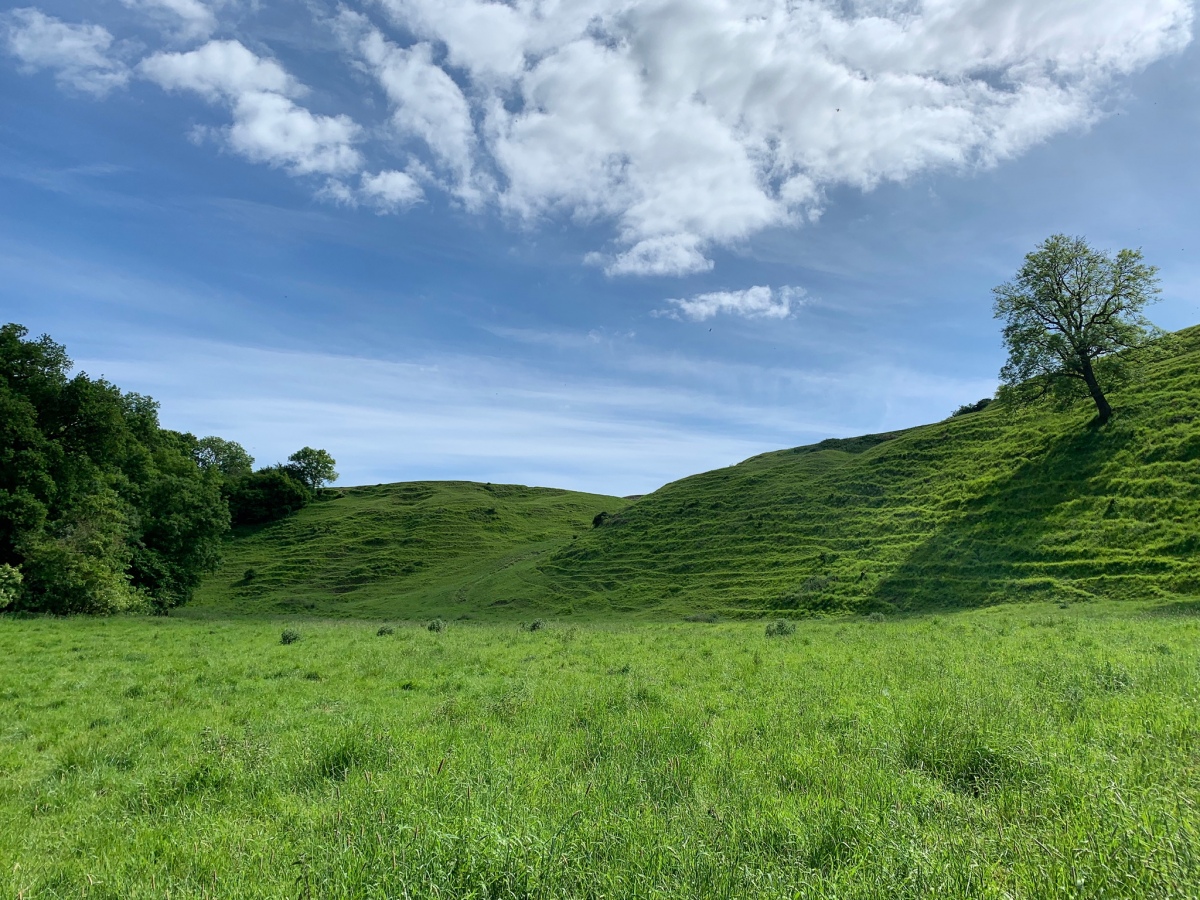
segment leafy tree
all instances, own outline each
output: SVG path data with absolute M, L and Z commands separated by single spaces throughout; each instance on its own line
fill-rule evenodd
M 339 475 L 335 470 L 335 461 L 327 451 L 309 447 L 305 447 L 291 455 L 285 468 L 298 480 L 311 490 L 316 491 L 326 483 L 336 481 Z
M 19 569 L 9 564 L 0 564 L 0 611 L 12 605 L 20 595 L 23 577 Z
M 1110 420 L 1113 411 L 1105 393 L 1132 375 L 1141 351 L 1163 334 L 1141 315 L 1145 306 L 1155 301 L 1159 292 L 1156 267 L 1145 264 L 1140 251 L 1124 249 L 1113 255 L 1092 249 L 1083 238 L 1052 235 L 1026 256 L 1024 264 L 1014 279 L 995 288 L 994 316 L 1004 321 L 1003 338 L 1009 357 L 1001 372 L 1001 398 L 1023 402 L 1051 395 L 1064 399 L 1087 395 L 1095 404 L 1100 425 Z
M 192 452 L 193 457 L 201 469 L 215 469 L 228 480 L 238 479 L 252 473 L 254 458 L 239 443 L 214 436 L 208 436 L 198 440 Z
M 144 607 L 164 609 L 187 600 L 202 574 L 215 565 L 222 535 L 228 530 L 228 508 L 221 494 L 222 473 L 201 468 L 192 454 L 197 439 L 159 427 L 156 403 L 149 397 L 123 391 L 103 380 L 69 372 L 72 364 L 64 348 L 47 337 L 27 340 L 27 329 L 11 323 L 0 328 L 0 565 L 14 569 L 21 577 L 8 583 L 9 604 L 15 608 L 59 612 L 109 612 Z

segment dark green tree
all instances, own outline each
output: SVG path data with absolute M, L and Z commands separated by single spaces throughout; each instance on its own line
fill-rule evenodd
M 229 495 L 229 506 L 234 524 L 242 525 L 262 524 L 282 518 L 304 507 L 312 499 L 312 493 L 308 487 L 299 481 L 285 467 L 267 467 L 241 479 L 231 488 Z
M 213 567 L 229 520 L 219 472 L 202 470 L 192 455 L 196 438 L 159 428 L 156 402 L 146 396 L 124 392 L 104 380 L 72 373 L 66 350 L 46 336 L 27 340 L 27 329 L 13 323 L 0 328 L 0 565 L 14 569 L 20 577 L 7 579 L 11 607 L 52 612 L 109 612 L 138 608 L 164 609 L 187 600 L 202 574 Z
M 1142 315 L 1143 308 L 1158 298 L 1157 268 L 1146 264 L 1140 251 L 1124 249 L 1113 255 L 1091 248 L 1082 237 L 1050 236 L 1025 257 L 1024 264 L 1014 279 L 993 289 L 995 317 L 1004 321 L 1003 338 L 1009 357 L 1001 372 L 1000 398 L 1022 403 L 1050 395 L 1064 400 L 1088 395 L 1096 406 L 1099 425 L 1107 422 L 1114 412 L 1105 394 L 1132 376 L 1146 349 L 1163 334 Z
M 311 490 L 316 491 L 326 483 L 336 481 L 339 475 L 335 470 L 336 462 L 326 450 L 305 447 L 291 455 L 285 468 L 298 480 Z

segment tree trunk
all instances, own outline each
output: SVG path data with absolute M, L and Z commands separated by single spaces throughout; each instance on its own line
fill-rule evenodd
M 1099 425 L 1103 425 L 1111 418 L 1113 411 L 1098 383 L 1090 359 L 1084 356 L 1082 366 L 1082 373 L 1091 396 L 1097 408 Z

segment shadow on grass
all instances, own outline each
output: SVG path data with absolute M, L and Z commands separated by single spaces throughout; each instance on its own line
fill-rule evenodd
M 881 581 L 868 602 L 904 610 L 985 605 L 1006 600 L 1037 599 L 1070 595 L 1083 599 L 1089 595 L 1072 582 L 1125 574 L 1119 561 L 1097 559 L 1089 542 L 1078 548 L 1062 542 L 1048 550 L 1044 539 L 1063 528 L 1062 506 L 1088 497 L 1105 504 L 1113 486 L 1100 475 L 1108 461 L 1128 446 L 1135 433 L 1116 424 L 1103 428 L 1087 425 L 1073 434 L 1051 442 L 1042 454 L 1018 466 L 1008 477 L 992 484 L 984 492 L 966 501 L 959 512 L 921 545 L 892 574 Z

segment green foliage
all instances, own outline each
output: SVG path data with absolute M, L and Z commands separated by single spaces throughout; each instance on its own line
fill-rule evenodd
M 951 417 L 956 417 L 972 413 L 979 412 L 986 408 L 993 402 L 993 398 L 983 398 L 974 403 L 961 405 L 951 414 Z
M 438 617 L 428 622 L 426 627 L 428 631 L 435 633 L 440 633 L 446 630 L 446 622 Z
M 284 629 L 281 634 L 280 643 L 286 645 L 292 644 L 297 642 L 302 638 L 298 631 L 291 629 Z
M 208 436 L 198 440 L 193 451 L 193 458 L 202 470 L 215 469 L 227 480 L 232 481 L 252 474 L 254 458 L 238 443 L 215 436 Z
M 868 624 L 858 619 L 800 621 L 792 638 L 764 640 L 761 622 L 697 626 L 617 621 L 527 635 L 508 623 L 456 627 L 434 636 L 415 623 L 377 640 L 376 623 L 309 621 L 301 646 L 278 643 L 285 621 L 244 618 L 0 619 L 0 896 L 9 897 L 417 898 L 711 900 L 1104 898 L 1126 900 L 1200 897 L 1200 781 L 1196 752 L 1200 723 L 1200 602 L 1169 604 L 1021 604 Z
M 312 491 L 284 467 L 269 467 L 239 479 L 229 491 L 228 502 L 233 523 L 237 525 L 252 525 L 275 521 L 286 517 L 305 507 L 312 498 Z
M 790 636 L 796 633 L 796 624 L 788 620 L 777 620 L 771 622 L 766 626 L 765 633 L 766 637 L 781 636 Z
M 20 595 L 23 577 L 19 569 L 9 564 L 0 564 L 0 611 L 12 606 L 17 600 Z
M 229 520 L 218 473 L 201 470 L 193 459 L 196 438 L 159 428 L 155 401 L 80 373 L 73 375 L 66 350 L 45 336 L 30 341 L 25 328 L 11 323 L 0 328 L 0 563 L 20 569 L 24 583 L 13 605 L 19 609 L 60 612 L 110 612 L 140 608 L 164 609 L 186 601 L 204 572 L 214 567 Z
M 326 450 L 305 447 L 289 456 L 287 465 L 283 468 L 297 480 L 315 492 L 327 483 L 337 481 L 338 475 L 335 469 L 336 462 Z
M 1096 406 L 1101 425 L 1113 414 L 1106 393 L 1127 382 L 1149 345 L 1163 335 L 1141 313 L 1159 292 L 1156 267 L 1145 265 L 1140 251 L 1123 249 L 1114 256 L 1092 249 L 1083 238 L 1052 235 L 1029 254 L 1015 279 L 995 288 L 995 315 L 1004 321 L 1003 335 L 1009 358 L 1001 372 L 1001 399 L 1023 402 L 1049 395 L 1067 400 L 1090 395 Z

